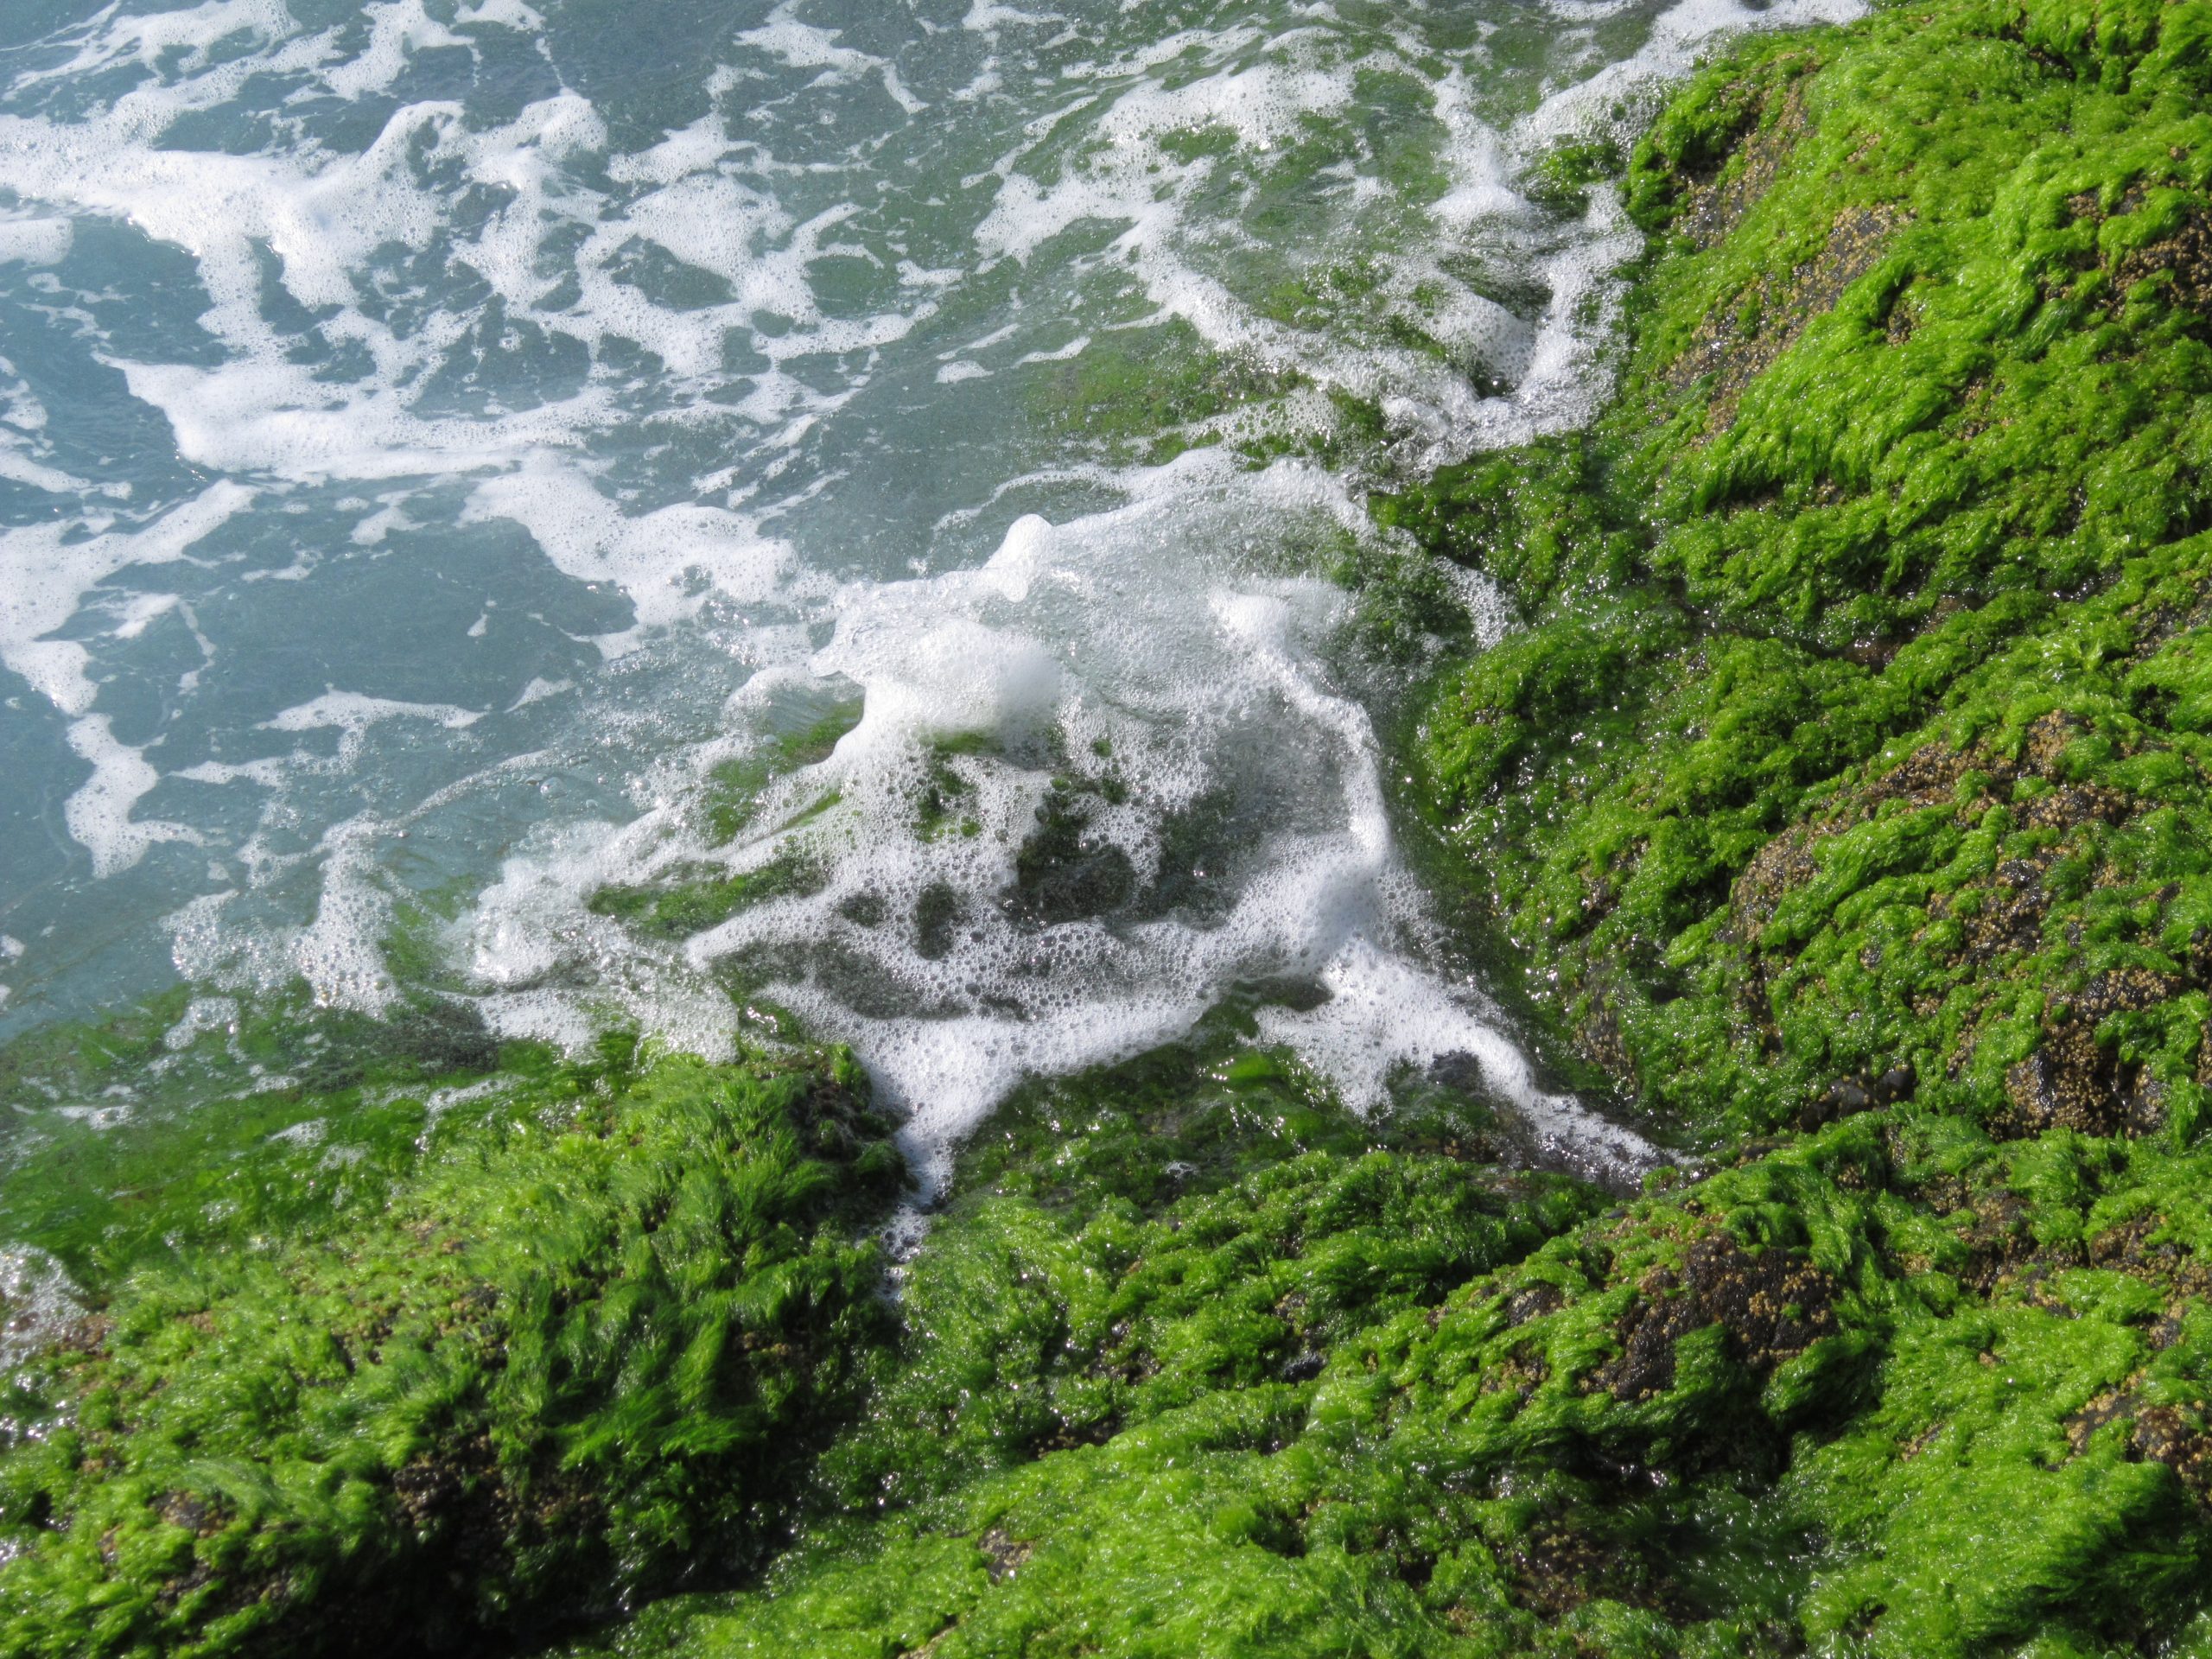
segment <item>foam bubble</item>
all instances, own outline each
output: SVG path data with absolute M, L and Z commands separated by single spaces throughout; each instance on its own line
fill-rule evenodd
M 22 73 L 16 80 L 18 86 L 79 78 L 131 61 L 149 72 L 160 70 L 164 60 L 175 60 L 185 74 L 205 69 L 216 47 L 241 35 L 264 47 L 292 35 L 297 27 L 282 0 L 204 0 L 202 4 L 146 14 L 130 14 L 112 4 L 96 16 L 73 56 L 49 68 Z
M 996 0 L 975 0 L 963 17 L 960 27 L 976 32 L 988 32 L 1007 27 L 1033 28 L 1066 22 L 1065 15 L 1055 12 L 1027 12 L 1001 3 Z
M 868 73 L 879 77 L 887 94 L 909 117 L 918 114 L 928 106 L 908 92 L 895 67 L 887 60 L 838 44 L 839 33 L 798 21 L 797 0 L 782 0 L 762 26 L 738 35 L 738 40 L 794 68 L 823 68 L 833 73 Z
M 626 517 L 575 469 L 542 462 L 477 486 L 462 515 L 463 524 L 505 518 L 524 525 L 556 567 L 578 582 L 612 582 L 631 600 L 637 618 L 634 629 L 600 639 L 602 652 L 614 657 L 636 645 L 640 629 L 660 628 L 696 613 L 710 592 L 744 604 L 771 598 L 793 573 L 794 561 L 788 545 L 761 536 L 751 522 L 725 510 L 680 503 L 638 518 Z
M 525 849 L 509 858 L 472 912 L 456 923 L 452 935 L 457 960 L 480 988 L 475 1004 L 491 1029 L 501 1036 L 578 1045 L 612 1023 L 629 1023 L 653 1032 L 678 1047 L 718 1059 L 734 1052 L 728 1001 L 670 951 L 636 949 L 615 923 L 583 912 L 575 900 L 607 881 L 621 880 L 637 855 L 636 830 L 588 822 L 548 828 L 531 838 Z M 575 990 L 569 969 L 588 964 L 588 989 Z
M 510 704 L 507 712 L 512 712 L 574 690 L 575 682 L 567 679 L 550 680 L 543 677 L 534 677 Z
M 493 25 L 520 32 L 533 32 L 543 29 L 544 21 L 541 14 L 522 0 L 474 0 L 473 3 L 464 3 L 455 9 L 456 23 L 465 26 L 475 24 Z
M 73 496 L 88 491 L 92 487 L 89 481 L 23 454 L 10 434 L 0 433 L 0 480 L 23 485 L 54 495 Z
M 213 1032 L 234 1032 L 241 1007 L 235 999 L 223 996 L 203 996 L 192 999 L 176 1022 L 163 1035 L 163 1046 L 174 1052 L 188 1049 L 201 1037 Z
M 238 889 L 226 889 L 192 899 L 166 918 L 173 961 L 184 980 L 229 990 L 266 992 L 296 980 L 305 981 L 318 1004 L 374 1015 L 388 1012 L 401 994 L 383 954 L 396 917 L 394 897 L 376 855 L 393 828 L 373 813 L 362 813 L 330 827 L 317 841 L 310 855 L 320 874 L 320 891 L 311 920 L 298 925 L 233 925 L 226 915 L 241 896 Z
M 385 92 L 399 78 L 412 54 L 441 48 L 467 48 L 470 42 L 428 15 L 422 0 L 373 0 L 361 9 L 371 27 L 370 39 L 358 54 L 324 72 L 322 80 L 336 96 L 353 101 L 368 93 Z
M 1256 1016 L 1262 1038 L 1295 1049 L 1334 1084 L 1342 1097 L 1359 1109 L 1374 1111 L 1385 1106 L 1393 1077 L 1403 1069 L 1428 1068 L 1463 1057 L 1473 1062 L 1490 1090 L 1509 1102 L 1541 1154 L 1602 1178 L 1637 1173 L 1657 1161 L 1657 1151 L 1640 1136 L 1586 1109 L 1569 1095 L 1545 1090 L 1538 1084 L 1529 1061 L 1478 989 L 1471 984 L 1451 989 L 1402 957 L 1385 953 L 1366 939 L 1355 939 L 1330 961 L 1320 976 L 1330 998 L 1312 1009 L 1262 1008 Z
M 322 888 L 313 921 L 288 943 L 289 961 L 311 988 L 319 1004 L 373 1014 L 384 1013 L 397 998 L 398 988 L 384 959 L 383 945 L 394 924 L 394 902 L 374 855 L 389 827 L 373 815 L 365 814 L 336 826 L 324 838 L 321 851 Z
M 334 728 L 354 738 L 378 721 L 398 718 L 430 720 L 451 730 L 465 729 L 481 717 L 480 712 L 441 704 L 425 704 L 333 690 L 303 703 L 289 707 L 261 724 L 262 729 L 293 733 Z
M 1357 145 L 1354 117 L 1363 73 L 1413 73 L 1389 48 L 1342 45 L 1321 29 L 1288 29 L 1265 38 L 1246 29 L 1189 32 L 1097 71 L 1099 112 L 1078 141 L 1060 143 L 1052 123 L 1033 125 L 1027 144 L 999 162 L 1000 189 L 974 237 L 982 257 L 1033 262 L 1065 234 L 1088 224 L 1120 224 L 1108 256 L 1128 268 L 1160 314 L 1182 319 L 1217 353 L 1302 376 L 1379 404 L 1435 452 L 1419 464 L 1434 465 L 1446 445 L 1482 421 L 1484 402 L 1467 382 L 1465 366 L 1517 380 L 1535 349 L 1535 335 L 1525 319 L 1471 285 L 1436 250 L 1389 237 L 1363 283 L 1379 276 L 1382 289 L 1358 309 L 1330 308 L 1318 326 L 1288 323 L 1256 305 L 1221 252 L 1248 239 L 1221 230 L 1224 196 L 1235 226 L 1238 205 L 1263 200 L 1278 152 L 1291 153 L 1318 128 L 1340 123 Z M 1501 149 L 1483 194 L 1464 187 L 1446 199 L 1443 217 L 1464 221 L 1486 203 L 1490 241 L 1526 240 L 1525 222 L 1539 218 L 1516 192 Z M 1394 200 L 1377 179 L 1344 162 L 1342 206 L 1330 209 L 1340 235 L 1354 248 L 1374 233 L 1361 212 Z M 1219 134 L 1236 147 L 1229 157 L 1181 149 L 1197 134 Z M 1442 356 L 1402 343 L 1408 321 L 1444 349 Z M 1190 55 L 1203 55 L 1214 73 L 1189 75 Z
M 0 219 L 0 264 L 15 263 L 34 265 L 53 265 L 67 256 L 74 241 L 73 226 L 67 218 Z

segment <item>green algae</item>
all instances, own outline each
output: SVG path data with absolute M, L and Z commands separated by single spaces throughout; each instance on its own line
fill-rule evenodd
M 1383 510 L 1427 544 L 1495 575 L 1532 625 L 1455 676 L 1433 705 L 1421 750 L 1439 820 L 1471 855 L 1489 906 L 1588 1052 L 1668 1115 L 1707 1135 L 1757 1132 L 1818 1119 L 1823 1098 L 1904 1069 L 1942 1108 L 2028 1127 L 2079 1118 L 2093 1073 L 2183 1134 L 2202 1110 L 2200 978 L 2187 943 L 2207 902 L 2201 684 L 2207 334 L 2196 253 L 2207 179 L 2194 7 L 2126 14 L 1964 6 L 1885 11 L 1845 35 L 1767 41 L 1705 73 L 1662 118 L 1630 167 L 1630 203 L 1657 236 L 1621 402 L 1594 435 L 1459 470 Z M 2084 995 L 2104 1011 L 2086 1025 L 2066 1010 Z
M 1095 444 L 1109 458 L 1163 464 L 1186 450 L 1218 442 L 1221 428 L 1245 407 L 1281 396 L 1297 385 L 1296 376 L 1215 352 L 1191 326 L 1179 319 L 1138 327 L 1104 327 L 1090 335 L 1084 349 L 1065 360 L 1041 366 L 1022 383 L 1025 410 L 1046 430 L 1075 435 Z
M 716 765 L 709 774 L 704 807 L 706 823 L 713 845 L 728 842 L 752 823 L 761 795 L 774 779 L 828 759 L 840 740 L 859 723 L 862 707 L 858 701 L 838 703 L 806 723 L 791 730 L 771 733 L 759 749 Z
M 1403 1086 L 1390 1113 L 1370 1121 L 1344 1111 L 1325 1084 L 1288 1053 L 1258 1046 L 1250 1004 L 1257 990 L 1224 1002 L 1185 1041 L 1070 1077 L 1031 1079 L 1017 1090 L 962 1148 L 957 1191 L 1020 1198 L 1048 1210 L 1080 1212 L 1084 1206 L 1116 1202 L 1152 1217 L 1179 1198 L 1217 1192 L 1287 1161 L 1316 1154 L 1337 1163 L 1378 1152 L 1440 1157 L 1478 1167 L 1510 1162 L 1510 1126 L 1482 1102 L 1446 1085 L 1431 1083 Z M 1317 994 L 1313 988 L 1277 981 L 1261 988 L 1278 1004 L 1309 1004 Z
M 734 872 L 715 864 L 695 861 L 666 871 L 650 883 L 612 885 L 594 890 L 586 903 L 591 913 L 618 920 L 651 938 L 683 938 L 719 925 L 747 908 L 775 898 L 819 892 L 824 876 L 819 861 L 798 848 L 786 848 L 754 869 Z M 823 791 L 793 809 L 787 803 L 779 823 L 760 823 L 768 791 L 779 780 L 829 759 L 840 740 L 860 722 L 862 704 L 855 699 L 837 702 L 788 729 L 770 731 L 753 750 L 710 767 L 696 798 L 685 804 L 709 847 L 729 848 L 748 831 L 781 834 L 833 809 L 840 798 L 836 791 Z
M 1728 1166 L 1592 1220 L 1455 1257 L 1457 1271 L 1344 1312 L 1304 1370 L 1281 1315 L 1206 1277 L 1210 1332 L 1163 1360 L 1139 1310 L 1096 1335 L 1103 1313 L 1163 1246 L 1158 1228 L 1240 1217 L 1395 1155 L 1323 1147 L 1180 1192 L 1092 1100 L 1039 1100 L 970 1150 L 970 1191 L 908 1269 L 924 1343 L 883 1393 L 894 1412 L 823 1466 L 944 1471 L 812 1532 L 750 1595 L 659 1607 L 613 1643 L 637 1654 L 2105 1653 L 2203 1643 L 2208 1545 L 2202 1119 L 2208 971 L 2202 423 L 2199 10 L 1959 7 L 1888 11 L 1847 32 L 1754 43 L 1687 89 L 1633 160 L 1628 197 L 1656 242 L 1620 404 L 1598 431 L 1484 460 L 1378 505 L 1378 518 L 1497 582 L 1528 626 L 1443 678 L 1418 741 L 1425 791 L 1480 900 L 1572 1044 Z M 1230 1080 L 1137 1071 L 1111 1094 L 1179 1146 L 1236 1118 Z M 1378 655 L 1452 634 L 1386 591 Z M 1260 1225 L 1247 1283 L 1288 1272 L 1291 1243 Z M 1560 156 L 1552 188 L 1568 199 L 1602 159 Z M 1079 1131 L 1056 1152 L 1033 1114 Z
M 0 1237 L 54 1255 L 81 1283 L 98 1287 L 145 1258 L 183 1244 L 277 1238 L 382 1197 L 392 1179 L 414 1167 L 432 1117 L 472 1120 L 497 1072 L 518 1083 L 537 1079 L 557 1063 L 542 1049 L 495 1044 L 468 1013 L 427 999 L 381 1021 L 315 1007 L 304 990 L 273 997 L 197 999 L 185 988 L 99 1023 L 48 1026 L 0 1049 L 0 1100 L 9 1109 L 0 1153 Z
M 915 1262 L 909 1319 L 928 1340 L 841 1472 L 875 1468 L 890 1484 L 782 1561 L 753 1593 L 664 1603 L 608 1642 L 624 1654 L 1707 1654 L 1816 1650 L 1900 1655 L 2143 1650 L 2201 1616 L 2209 1532 L 2199 1519 L 2212 1465 L 2202 1378 L 2205 1154 L 2067 1131 L 2005 1145 L 1950 1120 L 1861 1114 L 1780 1151 L 1560 1231 L 1572 1211 L 1497 1212 L 1492 1181 L 1428 1179 L 1412 1160 L 1293 1159 L 1243 1185 L 1170 1205 L 1149 1227 L 1107 1209 L 1083 1231 L 1015 1199 L 980 1200 Z M 1281 1325 L 1287 1307 L 1309 1323 L 1291 1362 L 1263 1370 L 1249 1322 Z M 963 1449 L 966 1478 L 941 1492 L 897 1486 Z M 1454 1271 L 1503 1262 L 1443 1291 L 1421 1248 L 1441 1243 Z
M 2202 1643 L 2205 1520 L 2198 1224 L 2199 1134 L 2212 1070 L 2212 835 L 2201 676 L 2212 579 L 2205 515 L 2204 29 L 2197 7 L 1962 6 L 1888 10 L 1841 34 L 1758 42 L 1707 70 L 1663 116 L 1631 162 L 1628 198 L 1655 240 L 1620 402 L 1594 433 L 1481 461 L 1381 505 L 1379 516 L 1502 583 L 1529 626 L 1444 679 L 1418 741 L 1427 799 L 1477 898 L 1573 1046 L 1717 1152 L 1778 1131 L 1790 1148 L 1688 1188 L 1681 1207 L 1709 1217 L 1756 1171 L 1793 1172 L 1769 1205 L 1803 1233 L 1757 1237 L 1731 1217 L 1738 1244 L 1799 1249 L 1835 1286 L 1827 1332 L 1764 1385 L 1815 1402 L 1777 1420 L 1756 1491 L 1764 1560 L 1802 1563 L 1773 1643 L 1850 1653 L 2100 1652 Z M 1627 1363 L 1649 1331 L 1650 1264 L 1605 1255 L 1560 1290 L 1616 1299 L 1606 1367 Z M 1698 1455 L 1672 1409 L 1667 1440 L 1631 1448 L 1654 1471 L 1694 1484 Z M 1807 1183 L 1846 1136 L 1863 1152 Z M 1660 1274 L 1679 1300 L 1687 1256 Z
M 1885 10 L 1851 29 L 1754 41 L 1709 68 L 1664 113 L 1628 166 L 1630 207 L 1653 241 L 1620 399 L 1596 431 L 1531 445 L 1376 503 L 1417 547 L 1482 571 L 1525 626 L 1465 656 L 1466 632 L 1433 566 L 1396 554 L 1346 556 L 1357 645 L 1386 664 L 1463 652 L 1431 685 L 1413 785 L 1559 1039 L 1697 1146 L 1694 1168 L 1656 1172 L 1633 1202 L 1516 1171 L 1510 1123 L 1441 1084 L 1364 1122 L 1278 1052 L 1236 998 L 1189 1042 L 1078 1077 L 1027 1085 L 965 1149 L 890 1302 L 874 1248 L 854 1240 L 888 1210 L 896 1162 L 833 1062 L 562 1065 L 549 1055 L 346 1077 L 345 1115 L 432 1128 L 423 1103 L 463 1075 L 512 1076 L 462 1118 L 304 1225 L 219 1217 L 162 1253 L 147 1224 L 37 1219 L 34 1160 L 0 1190 L 27 1241 L 110 1239 L 69 1259 L 116 1275 L 94 1325 L 41 1361 L 1 1457 L 0 1510 L 22 1552 L 0 1571 L 8 1651 L 293 1650 L 364 1607 L 362 1642 L 620 1614 L 564 1653 L 880 1656 L 2212 1653 L 2212 518 L 2202 483 L 2212 236 L 2212 8 L 1990 0 Z M 1009 899 L 1042 919 L 1149 903 L 1084 835 L 1111 768 L 1065 772 Z M 703 874 L 601 897 L 633 926 L 696 930 Z M 1571 204 L 1618 165 L 1599 149 L 1562 149 L 1541 163 L 1541 188 Z M 961 745 L 934 756 L 924 833 L 958 834 Z M 763 791 L 823 744 L 719 779 L 737 834 Z M 1246 987 L 1240 998 L 1292 1004 L 1313 988 Z M 1185 388 L 1193 421 L 1216 415 L 1211 381 Z
M 226 1248 L 184 1247 L 140 1264 L 13 1382 L 11 1444 L 0 1465 L 0 1517 L 10 1549 L 0 1575 L 0 1647 L 27 1654 L 349 1650 L 453 1641 L 607 1610 L 639 1592 L 737 1572 L 774 1538 L 779 1499 L 829 1427 L 852 1410 L 867 1352 L 886 1329 L 878 1248 L 863 1236 L 900 1185 L 900 1163 L 846 1059 L 725 1065 L 633 1056 L 628 1039 L 609 1039 L 594 1061 L 510 1074 L 496 1106 L 474 1123 L 442 1127 L 418 1168 L 326 1226 Z
M 774 857 L 757 870 L 731 874 L 713 866 L 683 866 L 653 885 L 612 886 L 597 889 L 586 903 L 589 912 L 618 919 L 650 936 L 679 939 L 718 925 L 747 907 L 779 897 L 819 892 L 824 878 L 818 861 L 794 851 Z

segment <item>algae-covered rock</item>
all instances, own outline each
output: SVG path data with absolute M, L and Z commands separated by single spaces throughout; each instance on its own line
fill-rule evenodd
M 509 1078 L 494 1111 L 433 1147 L 378 1209 L 346 1211 L 300 1235 L 217 1240 L 150 1258 L 16 1381 L 0 1472 L 0 1651 L 55 1655 L 413 1650 L 508 1637 L 551 1618 L 605 1611 L 644 1591 L 736 1573 L 777 1536 L 780 1503 L 826 1431 L 850 1412 L 870 1347 L 887 1332 L 879 1249 L 867 1237 L 901 1181 L 899 1161 L 849 1062 L 834 1058 L 716 1066 L 685 1058 L 639 1059 L 613 1040 L 598 1060 Z
M 2201 1650 L 2211 1641 L 2204 1192 L 2212 860 L 2202 662 L 2212 609 L 2206 296 L 2205 8 L 1939 3 L 1743 48 L 1687 87 L 1633 158 L 1628 200 L 1651 237 L 1620 402 L 1594 433 L 1483 459 L 1379 505 L 1382 518 L 1499 583 L 1526 626 L 1441 677 L 1418 740 L 1426 793 L 1476 902 L 1527 966 L 1532 1000 L 1631 1096 L 1699 1143 L 1711 1167 L 1608 1213 L 1522 1233 L 1344 1308 L 1315 1343 L 1265 1295 L 1311 1256 L 1311 1230 L 1266 1224 L 1368 1167 L 1336 1148 L 1181 1198 L 1134 1179 L 1112 1153 L 1056 1154 L 1046 1175 L 947 1217 L 910 1271 L 918 1332 L 873 1424 L 828 1459 L 849 1478 L 889 1446 L 919 1488 L 856 1485 L 753 1592 L 658 1606 L 615 1641 L 632 1654 L 2056 1654 Z M 1389 1222 L 1344 1224 L 1344 1260 L 1392 1263 Z M 1207 1294 L 1181 1305 L 1146 1276 L 1169 1262 Z M 1194 1247 L 1227 1214 L 1234 1274 Z M 1001 1284 L 1002 1324 L 972 1311 Z
M 751 1593 L 664 1602 L 592 1651 L 696 1656 L 1113 1655 L 1706 1655 L 1817 1651 L 1904 1656 L 2144 1651 L 2198 1630 L 2208 1599 L 2208 1318 L 2202 1302 L 2212 1156 L 2068 1132 L 2004 1144 L 1957 1122 L 1864 1112 L 1780 1150 L 1571 1228 L 1531 1248 L 1524 1219 L 1447 1259 L 1502 1263 L 1438 1294 L 1433 1273 L 1393 1279 L 1386 1238 L 1408 1228 L 1421 1169 L 1378 1154 L 1325 1175 L 1313 1156 L 1135 1225 L 1109 1214 L 1082 1231 L 1005 1198 L 952 1218 L 912 1280 L 918 1340 L 910 1370 L 852 1444 L 957 1477 L 928 1490 L 857 1490 Z M 1323 1311 L 1314 1362 L 1268 1371 L 1224 1362 L 1319 1283 L 1358 1283 L 1361 1261 L 1383 1264 L 1382 1294 Z M 1122 1412 L 1081 1425 L 1069 1407 L 1112 1398 Z M 1312 1223 L 1339 1222 L 1316 1262 Z
M 1886 9 L 1849 31 L 1762 41 L 1707 71 L 1662 118 L 1631 163 L 1630 200 L 1655 238 L 1620 404 L 1587 438 L 1463 468 L 1384 508 L 1388 518 L 1508 584 L 1531 626 L 1446 680 L 1421 744 L 1439 820 L 1467 854 L 1470 880 L 1588 1053 L 1647 1103 L 1707 1137 L 1816 1123 L 1892 1076 L 1910 1077 L 1923 1103 L 2024 1135 L 2052 1126 L 2190 1132 L 2203 1106 L 2206 958 L 2194 941 L 2212 915 L 2212 822 L 2202 696 L 2212 521 L 2212 321 L 2196 268 L 2212 170 L 2201 8 L 2037 4 Z
M 489 1109 L 286 1229 L 181 1231 L 79 1181 L 67 1204 L 0 1181 L 5 1218 L 107 1281 L 101 1307 L 28 1372 L 0 1468 L 0 1649 L 35 1653 L 281 1650 L 524 1639 L 565 1618 L 564 1652 L 700 1656 L 1897 1656 L 2212 1651 L 2212 5 L 1929 0 L 1837 30 L 1754 41 L 1706 69 L 1629 162 L 1627 202 L 1650 235 L 1618 404 L 1593 432 L 1483 458 L 1377 505 L 1386 522 L 1497 582 L 1523 626 L 1440 675 L 1415 742 L 1415 785 L 1536 1010 L 1697 1154 L 1631 1200 L 1514 1167 L 1511 1126 L 1438 1085 L 1362 1122 L 1229 1010 L 1187 1045 L 1022 1091 L 963 1152 L 947 1202 L 891 1282 L 865 1235 L 896 1186 L 896 1159 L 837 1063 L 537 1065 Z M 809 873 L 701 868 L 597 903 L 642 929 L 685 932 Z M 1067 790 L 1024 858 L 1022 903 L 1120 904 Z M 1412 662 L 1443 637 L 1441 586 L 1387 594 L 1363 614 L 1382 656 Z M 831 740 L 832 724 L 725 777 L 724 840 L 778 768 Z M 1614 164 L 1596 149 L 1553 157 L 1544 188 L 1571 200 Z M 951 757 L 918 809 L 925 834 L 965 832 Z

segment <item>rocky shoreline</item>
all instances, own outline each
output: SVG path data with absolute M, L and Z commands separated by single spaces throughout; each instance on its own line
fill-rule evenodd
M 1594 431 L 1491 456 L 1377 505 L 1378 516 L 1502 588 L 1523 626 L 1434 679 L 1408 753 L 1461 901 L 1497 938 L 1580 1081 L 1673 1129 L 1683 1155 L 1633 1200 L 1516 1166 L 1510 1125 L 1442 1094 L 1361 1123 L 1225 1008 L 1183 1046 L 1020 1093 L 974 1141 L 920 1249 L 894 1268 L 878 1236 L 903 1184 L 890 1133 L 847 1058 L 764 1049 L 721 1067 L 610 1042 L 588 1060 L 435 1047 L 395 1071 L 305 1062 L 320 1037 L 266 1035 L 327 1108 L 377 1113 L 391 1160 L 334 1169 L 302 1131 L 193 1154 L 247 1173 L 264 1207 L 52 1160 L 9 1214 L 97 1294 L 16 1381 L 0 1481 L 0 1653 L 31 1655 L 544 1651 L 701 1656 L 2030 1654 L 2212 1651 L 2212 1154 L 2198 1144 L 2212 1070 L 2212 5 L 1928 0 L 1838 31 L 1755 40 L 1687 86 L 1626 164 L 1629 208 L 1651 239 L 1618 399 Z M 86 1081 L 162 1041 L 158 1023 L 10 1055 Z M 1590 189 L 1604 156 L 1561 152 L 1557 189 Z

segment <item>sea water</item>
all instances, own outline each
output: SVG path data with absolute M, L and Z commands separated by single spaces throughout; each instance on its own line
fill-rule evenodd
M 1348 647 L 1347 560 L 1421 560 L 1373 525 L 1367 492 L 1589 417 L 1604 396 L 1632 231 L 1605 184 L 1562 200 L 1529 181 L 1563 145 L 1626 146 L 1671 82 L 1731 31 L 1843 17 L 1853 0 L 209 0 L 190 6 L 10 0 L 0 29 L 0 1038 L 191 982 L 194 1031 L 251 995 L 302 982 L 326 1006 L 384 1013 L 419 980 L 505 1035 L 574 1043 L 619 1024 L 713 1055 L 758 1011 L 853 1047 L 899 1110 L 924 1184 L 1010 1087 L 1175 1040 L 1230 996 L 1359 1110 L 1428 1067 L 1466 1067 L 1569 1162 L 1632 1169 L 1644 1143 L 1542 1084 L 1411 875 L 1395 841 L 1376 721 L 1395 683 Z M 708 886 L 730 896 L 688 925 L 649 925 L 606 898 Z M 1478 645 L 1511 625 L 1500 596 L 1446 569 Z

